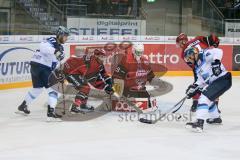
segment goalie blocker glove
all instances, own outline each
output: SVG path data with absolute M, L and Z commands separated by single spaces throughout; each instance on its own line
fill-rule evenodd
M 211 63 L 213 75 L 218 76 L 222 73 L 221 67 L 221 63 L 220 60 L 216 59 L 215 61 Z
M 105 84 L 106 84 L 104 88 L 105 92 L 108 94 L 113 94 L 114 91 L 112 87 L 113 86 L 113 82 L 111 77 L 109 77 L 105 79 Z
M 197 84 L 192 84 L 187 88 L 186 93 L 188 99 L 192 98 L 193 96 L 200 92 L 199 88 Z

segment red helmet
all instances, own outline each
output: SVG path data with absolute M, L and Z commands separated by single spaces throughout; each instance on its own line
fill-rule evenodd
M 186 34 L 184 33 L 180 33 L 176 39 L 176 43 L 179 43 L 181 40 L 188 41 L 188 38 Z
M 95 49 L 93 53 L 95 54 L 93 55 L 100 56 L 106 56 L 106 51 L 104 49 L 98 48 L 96 49 Z

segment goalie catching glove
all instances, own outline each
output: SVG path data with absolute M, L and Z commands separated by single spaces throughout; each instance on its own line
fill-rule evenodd
M 200 92 L 199 86 L 196 84 L 192 84 L 187 88 L 186 93 L 188 99 L 189 99 L 196 95 L 196 94 Z

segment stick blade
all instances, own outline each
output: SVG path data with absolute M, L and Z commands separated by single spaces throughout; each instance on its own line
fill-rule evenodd
M 139 121 L 143 123 L 149 124 L 153 124 L 153 122 L 154 121 L 150 120 L 144 118 L 140 118 Z

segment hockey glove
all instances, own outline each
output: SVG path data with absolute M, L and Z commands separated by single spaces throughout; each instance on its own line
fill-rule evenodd
M 216 49 L 219 45 L 219 39 L 216 35 L 212 34 L 208 36 L 207 37 L 207 38 L 209 46 L 214 46 Z
M 73 84 L 75 88 L 75 89 L 79 90 L 85 82 L 83 78 L 79 75 L 75 74 L 71 74 L 69 75 L 68 75 L 66 79 L 67 79 L 67 81 Z
M 104 89 L 106 93 L 111 95 L 112 93 L 113 95 L 114 91 L 111 85 L 106 84 L 105 88 Z
M 59 51 L 56 50 L 55 55 L 57 60 L 59 61 L 63 60 L 65 56 L 63 52 Z
M 187 98 L 190 99 L 191 98 L 199 92 L 200 92 L 197 84 L 193 84 L 189 86 L 186 91 Z
M 212 69 L 213 75 L 218 76 L 222 73 L 221 67 L 221 63 L 219 59 L 218 61 L 217 59 L 213 62 L 212 62 L 211 66 L 212 64 Z
M 107 77 L 104 81 L 106 82 L 104 83 L 110 86 L 113 86 L 113 81 L 111 77 Z
M 61 83 L 63 83 L 65 78 L 65 75 L 63 71 L 59 69 L 55 69 L 54 71 L 54 75 L 57 81 Z
M 111 77 L 106 77 L 108 78 L 104 79 L 105 84 L 105 88 L 104 89 L 107 94 L 113 94 L 114 91 L 112 87 L 113 87 L 113 81 Z

